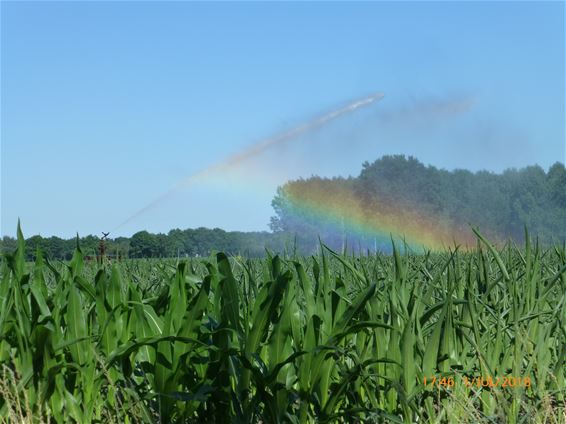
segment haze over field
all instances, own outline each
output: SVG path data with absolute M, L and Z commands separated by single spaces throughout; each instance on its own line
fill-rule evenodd
M 547 170 L 556 162 L 564 162 L 564 4 L 559 2 L 349 3 L 79 3 L 2 3 L 2 130 L 1 235 L 14 235 L 18 216 L 26 233 L 67 237 L 115 229 L 113 236 L 129 236 L 143 229 L 153 232 L 200 226 L 239 230 L 266 230 L 274 212 L 271 203 L 278 186 L 298 177 L 358 175 L 362 162 L 375 160 L 387 154 L 407 154 L 438 168 L 501 171 L 508 168 L 537 164 Z M 378 91 L 386 96 L 380 101 L 292 136 L 292 142 L 273 145 L 231 167 L 216 170 L 214 166 L 316 119 Z M 202 169 L 215 169 L 196 184 L 180 188 L 137 217 L 136 212 Z

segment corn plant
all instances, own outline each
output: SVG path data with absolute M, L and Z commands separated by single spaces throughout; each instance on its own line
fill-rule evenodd
M 412 253 L 408 246 L 393 246 L 393 255 L 351 256 L 322 247 L 318 256 L 305 257 L 267 252 L 264 260 L 248 260 L 217 253 L 205 259 L 84 263 L 79 245 L 70 263 L 53 263 L 38 252 L 34 263 L 24 262 L 24 238 L 18 225 L 18 248 L 3 258 L 0 267 L 0 416 L 4 422 L 99 422 L 179 422 L 291 423 L 332 422 L 456 422 L 565 423 L 566 394 L 566 246 L 541 247 L 526 234 L 525 246 L 494 247 L 478 232 L 476 250 L 463 252 L 458 247 L 442 252 Z M 502 388 L 492 383 L 502 377 L 518 378 L 524 383 Z M 464 384 L 465 379 L 490 376 L 491 384 Z

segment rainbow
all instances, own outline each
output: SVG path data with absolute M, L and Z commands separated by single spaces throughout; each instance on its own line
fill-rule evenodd
M 411 249 L 422 250 L 443 250 L 457 246 L 467 250 L 475 247 L 477 243 L 471 227 L 436 217 L 418 210 L 415 205 L 403 204 L 398 200 L 390 199 L 382 199 L 363 202 L 346 180 L 331 180 L 318 178 L 285 185 L 282 189 L 282 193 L 293 216 L 298 217 L 316 225 L 334 228 L 337 234 L 344 231 L 350 234 L 378 239 L 383 242 L 391 237 L 404 240 Z

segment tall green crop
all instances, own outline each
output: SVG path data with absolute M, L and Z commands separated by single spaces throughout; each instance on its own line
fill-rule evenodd
M 231 259 L 220 253 L 205 259 L 85 263 L 78 247 L 70 263 L 52 263 L 37 252 L 35 263 L 24 263 L 24 239 L 18 228 L 18 250 L 3 257 L 0 267 L 0 416 L 4 422 L 130 422 L 236 422 L 240 423 L 381 422 L 499 422 L 522 423 L 565 422 L 566 362 L 566 249 L 559 245 L 546 250 L 528 240 L 524 248 L 495 248 L 478 233 L 480 243 L 474 252 L 446 251 L 416 255 L 394 248 L 392 256 L 351 257 L 323 248 L 319 256 L 307 258 L 267 254 L 263 260 Z

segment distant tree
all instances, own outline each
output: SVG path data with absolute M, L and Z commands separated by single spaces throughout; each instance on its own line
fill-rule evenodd
M 317 235 L 330 244 L 336 246 L 344 231 L 344 226 L 327 222 L 337 198 L 348 198 L 353 206 L 359 208 L 355 219 L 364 220 L 363 214 L 370 216 L 377 210 L 406 222 L 416 219 L 420 216 L 427 217 L 427 225 L 432 225 L 429 231 L 448 226 L 454 229 L 469 228 L 470 224 L 481 228 L 483 233 L 494 240 L 502 240 L 509 238 L 522 241 L 525 225 L 543 241 L 566 240 L 566 171 L 563 164 L 555 163 L 547 173 L 539 166 L 531 166 L 519 170 L 510 169 L 500 174 L 484 171 L 474 173 L 464 170 L 447 171 L 423 164 L 413 157 L 395 155 L 383 157 L 372 163 L 364 162 L 359 177 L 347 180 L 315 177 L 288 182 L 278 189 L 272 203 L 276 215 L 270 219 L 272 231 L 294 234 L 300 239 L 314 239 Z M 320 205 L 327 213 L 320 215 L 311 215 L 299 206 L 310 203 Z M 362 235 L 350 239 L 363 245 L 371 241 Z M 320 198 L 318 192 L 323 186 L 326 198 Z M 347 205 L 343 204 L 338 210 L 348 210 Z
M 135 258 L 144 257 L 157 257 L 159 254 L 159 244 L 156 236 L 146 231 L 141 231 L 136 233 L 131 237 L 130 244 L 130 256 Z
M 37 250 L 40 249 L 45 253 L 47 245 L 44 239 L 39 235 L 34 235 L 26 240 L 25 249 L 25 254 L 28 259 L 32 259 L 35 258 Z
M 17 245 L 17 242 L 15 238 L 7 236 L 4 236 L 0 241 L 0 252 L 3 253 L 8 253 L 12 252 L 16 249 Z

